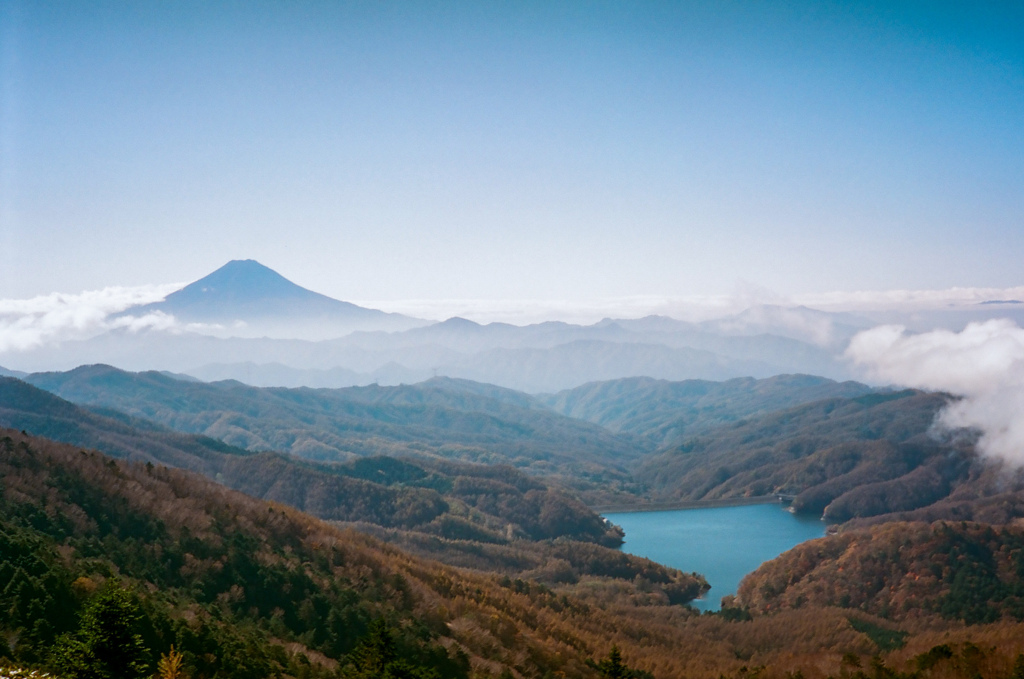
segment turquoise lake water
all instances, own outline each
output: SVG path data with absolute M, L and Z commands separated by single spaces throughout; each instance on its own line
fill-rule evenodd
M 699 610 L 718 610 L 722 596 L 735 593 L 742 577 L 766 561 L 807 540 L 824 536 L 827 524 L 815 518 L 796 516 L 777 503 L 743 506 L 626 513 L 608 513 L 605 517 L 625 530 L 623 551 L 650 559 L 686 572 L 702 573 L 712 586 L 703 599 L 692 602 Z

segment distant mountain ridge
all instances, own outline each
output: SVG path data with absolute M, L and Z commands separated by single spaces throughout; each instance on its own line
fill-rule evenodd
M 949 395 L 911 391 L 878 391 L 854 382 L 841 383 L 802 374 L 754 380 L 667 382 L 637 378 L 601 383 L 549 397 L 537 397 L 490 385 L 438 377 L 416 385 L 315 389 L 253 388 L 231 380 L 212 384 L 184 381 L 155 372 L 127 373 L 108 366 L 85 366 L 70 372 L 26 375 L 25 381 L 92 409 L 113 409 L 190 434 L 202 434 L 253 452 L 277 450 L 315 461 L 350 461 L 373 455 L 406 456 L 437 465 L 441 460 L 504 464 L 571 489 L 592 506 L 729 499 L 780 494 L 792 497 L 792 509 L 838 523 L 914 518 L 1007 521 L 1024 514 L 1024 475 L 1013 481 L 975 454 L 970 433 L 958 432 L 946 440 L 932 430 L 936 415 L 949 403 Z
M 524 326 L 498 322 L 483 324 L 457 317 L 435 322 L 363 307 L 308 290 L 255 260 L 235 260 L 156 302 L 131 307 L 112 316 L 105 332 L 90 337 L 45 343 L 31 349 L 0 352 L 0 362 L 11 376 L 103 363 L 134 371 L 152 370 L 185 374 L 205 380 L 235 379 L 258 387 L 341 387 L 414 383 L 439 375 L 494 384 L 531 393 L 549 393 L 595 381 L 641 376 L 670 380 L 756 378 L 789 373 L 817 374 L 836 379 L 850 379 L 850 365 L 841 358 L 843 346 L 862 320 L 806 308 L 759 306 L 715 322 L 693 323 L 656 315 L 638 319 L 606 319 L 586 326 L 553 320 Z
M 419 382 L 437 375 L 489 383 L 530 393 L 550 393 L 596 381 L 640 376 L 672 380 L 699 379 L 722 380 L 740 377 L 763 378 L 778 374 L 807 373 L 842 380 L 851 378 L 849 364 L 828 349 L 788 337 L 767 334 L 724 336 L 691 323 L 660 317 L 606 321 L 587 326 L 550 322 L 521 327 L 502 323 L 480 324 L 460 318 L 398 332 L 357 331 L 323 340 L 284 339 L 291 331 L 284 329 L 269 337 L 233 337 L 185 332 L 115 330 L 90 339 L 0 356 L 1 365 L 25 372 L 68 370 L 83 365 L 102 363 L 133 371 L 157 370 L 188 374 L 206 380 L 235 379 L 254 386 L 307 386 L 336 388 L 373 384 L 390 385 Z M 312 331 L 326 335 L 329 325 Z

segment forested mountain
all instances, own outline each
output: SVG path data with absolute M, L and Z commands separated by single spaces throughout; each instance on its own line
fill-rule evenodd
M 375 524 L 382 527 L 410 530 L 438 537 L 503 544 L 518 538 L 538 540 L 566 537 L 616 546 L 621 537 L 577 500 L 511 468 L 451 462 L 370 457 L 343 464 L 315 464 L 282 453 L 250 453 L 208 437 L 175 432 L 148 421 L 105 409 L 104 414 L 89 411 L 14 378 L 0 378 L 0 424 L 76 445 L 98 449 L 116 457 L 161 464 L 196 471 L 254 497 L 281 502 L 324 519 Z
M 118 589 L 135 601 L 140 664 L 152 666 L 158 654 L 173 645 L 184 653 L 191 676 L 263 678 L 281 673 L 305 677 L 336 676 L 334 670 L 346 667 L 358 677 L 378 676 L 368 664 L 366 645 L 386 633 L 391 640 L 381 661 L 401 662 L 448 677 L 466 677 L 473 666 L 488 676 L 508 666 L 530 677 L 556 670 L 571 676 L 592 676 L 584 660 L 614 643 L 621 629 L 661 646 L 640 623 L 618 618 L 600 608 L 532 584 L 462 573 L 408 556 L 363 535 L 337 529 L 293 510 L 249 498 L 192 474 L 157 466 L 119 462 L 97 453 L 25 436 L 8 429 L 0 440 L 0 597 L 6 614 L 0 625 L 8 640 L 0 654 L 28 662 L 49 662 L 67 670 L 60 648 L 75 641 L 57 636 L 75 630 L 85 601 L 119 598 Z M 429 678 L 430 672 L 403 676 Z M 635 642 L 631 657 L 640 657 Z M 80 643 L 89 643 L 85 629 Z
M 628 478 L 624 467 L 643 452 L 635 443 L 597 426 L 541 409 L 526 396 L 495 387 L 441 379 L 410 386 L 385 387 L 371 386 L 333 390 L 254 388 L 236 382 L 206 383 L 181 381 L 156 372 L 129 373 L 107 366 L 85 366 L 65 373 L 39 373 L 24 378 L 29 382 L 78 404 L 111 408 L 160 423 L 179 431 L 203 434 L 251 451 L 270 450 L 289 452 L 311 460 L 342 461 L 370 455 L 397 455 L 507 464 L 579 487 L 622 482 Z
M 823 514 L 827 520 L 835 522 L 927 507 L 946 498 L 955 488 L 977 476 L 981 467 L 968 440 L 938 441 L 930 433 L 936 415 L 947 402 L 947 396 L 913 391 L 889 393 L 871 393 L 853 398 L 830 398 L 709 430 L 685 440 L 664 453 L 645 460 L 635 474 L 658 494 L 689 500 L 782 494 L 795 496 L 793 506 L 797 510 Z
M 15 641 L 0 656 L 60 667 L 60 631 L 85 640 L 92 610 L 120 592 L 137 603 L 146 663 L 176 645 L 195 679 L 281 676 L 373 676 L 365 660 L 384 635 L 389 661 L 418 677 L 523 676 L 601 677 L 601 659 L 615 643 L 628 664 L 661 679 L 678 676 L 742 679 L 753 665 L 768 679 L 799 672 L 810 679 L 843 673 L 861 679 L 852 663 L 872 661 L 888 679 L 928 679 L 911 673 L 926 665 L 958 679 L 975 679 L 970 668 L 985 662 L 985 677 L 1011 679 L 1015 656 L 1023 650 L 1018 531 L 978 524 L 886 524 L 858 529 L 858 523 L 931 513 L 1006 522 L 1024 513 L 1024 495 L 998 470 L 975 459 L 970 437 L 939 441 L 927 432 L 947 396 L 910 391 L 828 398 L 704 428 L 639 469 L 665 474 L 660 493 L 671 494 L 674 482 L 697 498 L 791 490 L 798 508 L 848 521 L 840 535 L 802 545 L 747 578 L 738 600 L 714 616 L 698 616 L 681 606 L 707 587 L 702 579 L 600 546 L 606 529 L 591 512 L 543 481 L 508 467 L 481 467 L 436 456 L 400 459 L 371 456 L 334 464 L 302 460 L 283 453 L 248 451 L 105 407 L 89 410 L 13 378 L 0 380 L 0 423 L 73 441 L 74 449 L 9 431 L 0 449 L 0 606 L 11 612 L 0 631 Z M 343 402 L 392 414 L 434 408 L 562 419 L 523 394 L 483 385 L 440 379 L 418 387 L 355 390 Z M 253 418 L 260 416 L 259 392 L 285 391 L 186 382 L 155 373 L 136 375 L 90 367 L 66 382 L 81 393 L 104 392 L 106 378 L 125 388 L 120 398 L 151 394 L 146 406 L 185 411 L 190 392 L 163 388 L 197 387 L 212 405 L 224 392 L 240 406 L 256 391 Z M 236 488 L 358 526 L 363 534 L 347 533 L 279 504 L 266 505 L 162 464 L 193 468 Z M 773 385 L 783 396 L 852 386 L 796 377 Z M 768 387 L 755 382 L 748 406 L 772 398 Z M 85 447 L 100 447 L 138 462 L 111 461 Z
M 806 606 L 834 606 L 861 610 L 897 621 L 934 615 L 971 624 L 997 621 L 1005 618 L 1024 621 L 1024 526 L 941 521 L 933 523 L 893 522 L 863 530 L 847 530 L 840 534 L 801 544 L 746 577 L 739 588 L 738 602 L 759 613 Z
M 937 414 L 948 402 L 949 396 L 911 391 L 872 393 L 853 398 L 831 398 L 785 409 L 707 430 L 643 461 L 635 472 L 638 480 L 646 484 L 655 495 L 691 500 L 780 494 L 791 495 L 795 511 L 821 514 L 832 523 L 871 518 L 875 521 L 891 518 L 1008 520 L 1024 514 L 1020 497 L 1024 481 L 977 457 L 971 432 L 955 432 L 943 438 L 932 428 Z
M 668 606 L 649 593 L 663 569 L 649 562 L 629 596 L 622 580 L 588 572 L 574 589 L 454 569 L 414 557 L 362 534 L 343 530 L 283 506 L 252 499 L 188 472 L 110 459 L 101 454 L 8 431 L 0 431 L 0 606 L 6 612 L 0 624 L 0 662 L 57 670 L 64 679 L 81 679 L 116 666 L 119 679 L 150 677 L 159 656 L 181 651 L 182 669 L 193 679 L 265 679 L 269 677 L 406 677 L 412 679 L 563 676 L 571 678 L 641 676 L 745 679 L 753 666 L 766 679 L 800 675 L 813 679 L 845 672 L 862 679 L 854 670 L 870 660 L 875 675 L 897 679 L 926 666 L 954 679 L 972 679 L 983 666 L 987 679 L 1013 679 L 1014 660 L 1024 647 L 1022 624 L 1008 621 L 963 627 L 926 610 L 923 622 L 873 616 L 853 608 L 823 607 L 810 597 L 796 609 L 730 608 L 720 614 L 699 616 L 685 608 Z M 1015 563 L 1019 540 L 978 528 L 976 536 L 995 558 L 999 578 Z M 564 543 L 566 559 L 586 558 L 588 546 L 575 556 L 573 543 Z M 954 547 L 949 563 L 955 570 L 960 560 Z M 626 674 L 622 664 L 651 674 Z M 992 580 L 964 580 L 966 587 Z
M 664 382 L 640 378 L 596 384 L 546 398 L 553 407 L 597 421 L 593 424 L 550 411 L 541 398 L 490 385 L 439 377 L 417 385 L 332 390 L 253 388 L 234 382 L 204 383 L 181 380 L 159 373 L 128 373 L 106 366 L 87 366 L 65 373 L 39 373 L 25 379 L 92 408 L 124 409 L 130 417 L 140 417 L 180 431 L 205 435 L 250 451 L 280 450 L 320 463 L 383 455 L 418 459 L 414 467 L 442 460 L 505 464 L 573 490 L 593 506 L 720 499 L 778 494 L 792 496 L 794 510 L 821 515 L 832 523 L 883 518 L 996 520 L 1021 515 L 1016 498 L 1022 487 L 1020 479 L 1009 484 L 974 453 L 972 434 L 961 432 L 940 439 L 931 425 L 950 397 L 914 391 L 874 391 L 864 385 L 795 374 L 760 380 Z M 331 517 L 330 502 L 286 489 L 321 488 L 301 480 L 309 473 L 290 464 L 278 484 L 234 474 L 232 484 L 260 496 L 283 492 L 282 501 Z M 265 480 L 283 461 L 270 454 L 259 457 Z M 398 529 L 409 529 L 408 521 L 392 522 L 376 516 L 372 523 Z M 340 510 L 339 519 L 355 516 L 366 510 Z M 500 526 L 489 524 L 486 535 L 501 534 Z M 671 441 L 659 449 L 658 440 Z
M 641 377 L 591 383 L 555 394 L 537 398 L 560 414 L 598 424 L 613 431 L 637 435 L 659 447 L 669 445 L 678 439 L 754 416 L 826 398 L 860 396 L 870 392 L 871 388 L 855 382 L 837 382 L 825 378 L 806 375 L 780 375 L 764 379 L 740 378 L 719 382 L 703 380 L 688 380 L 677 382 Z

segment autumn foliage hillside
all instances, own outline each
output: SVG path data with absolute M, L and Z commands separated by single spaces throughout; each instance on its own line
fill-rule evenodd
M 537 540 L 565 537 L 615 546 L 621 543 L 621 536 L 598 516 L 573 497 L 507 465 L 487 466 L 432 459 L 398 459 L 382 456 L 359 458 L 347 463 L 316 463 L 283 453 L 251 453 L 205 436 L 172 431 L 159 424 L 110 410 L 95 413 L 14 378 L 0 378 L 0 424 L 80 446 L 98 449 L 117 457 L 193 470 L 250 495 L 287 504 L 324 519 L 368 523 L 383 527 L 419 531 L 442 538 L 502 544 L 521 537 Z
M 1001 523 L 1024 515 L 1024 477 L 1007 473 L 975 453 L 973 432 L 938 433 L 933 426 L 937 415 L 952 397 L 909 390 L 816 401 L 711 429 L 643 462 L 636 472 L 637 478 L 647 484 L 655 495 L 689 501 L 780 494 L 791 497 L 793 510 L 820 516 L 831 523 L 901 520 L 973 519 Z
M 114 578 L 138 594 L 146 613 L 145 634 L 152 649 L 165 651 L 172 644 L 186 651 L 196 677 L 262 677 L 310 662 L 309 676 L 328 676 L 355 648 L 373 620 L 383 619 L 396 630 L 408 659 L 450 677 L 466 676 L 472 666 L 485 674 L 509 667 L 524 676 L 540 676 L 550 669 L 571 676 L 592 676 L 585 659 L 603 654 L 623 634 L 628 656 L 637 657 L 639 645 L 666 643 L 654 633 L 675 634 L 657 619 L 666 614 L 636 609 L 637 621 L 617 617 L 603 608 L 534 583 L 466 573 L 409 556 L 366 535 L 337 528 L 289 508 L 253 499 L 190 473 L 147 464 L 120 462 L 100 454 L 6 430 L 0 442 L 0 599 L 9 615 L 0 625 L 10 642 L 0 652 L 31 663 L 44 663 L 57 636 L 72 629 L 85 600 Z M 612 577 L 595 575 L 587 581 L 598 585 Z
M 603 563 L 595 545 L 557 541 L 566 562 L 592 564 L 573 584 L 546 586 L 534 580 L 464 571 L 412 556 L 364 534 L 342 529 L 294 510 L 240 494 L 190 472 L 115 460 L 98 453 L 5 430 L 0 432 L 0 606 L 6 612 L 0 624 L 0 662 L 46 668 L 82 625 L 113 587 L 136 600 L 140 613 L 138 633 L 150 667 L 174 645 L 193 679 L 376 677 L 367 661 L 383 624 L 393 639 L 392 654 L 421 678 L 549 677 L 599 677 L 612 656 L 659 679 L 679 677 L 784 679 L 796 675 L 817 679 L 876 662 L 887 671 L 915 667 L 922 656 L 950 678 L 974 679 L 975 675 L 952 667 L 987 667 L 985 679 L 1012 679 L 1014 657 L 1024 648 L 1024 626 L 1007 620 L 965 628 L 936 616 L 930 627 L 900 629 L 895 621 L 857 610 L 808 604 L 757 615 L 703 615 L 648 595 L 658 589 L 659 568 L 653 563 L 635 572 L 632 582 L 619 578 L 641 564 L 625 559 Z M 1009 541 L 984 537 L 992 545 L 1015 547 Z
M 934 615 L 971 624 L 1003 620 L 1024 621 L 1024 525 L 999 525 L 943 521 L 931 523 L 892 522 L 807 542 L 766 563 L 742 581 L 738 599 L 753 611 L 761 613 L 812 606 L 834 606 L 859 610 L 897 621 Z

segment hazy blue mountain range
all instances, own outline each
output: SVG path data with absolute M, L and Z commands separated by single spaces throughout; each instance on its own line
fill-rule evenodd
M 921 329 L 933 324 L 959 329 L 967 321 L 1009 314 L 1024 314 L 1024 305 L 1003 302 L 978 306 L 976 310 L 921 312 L 912 317 L 896 312 L 850 314 L 776 305 L 756 305 L 734 315 L 694 324 L 657 315 L 638 319 L 606 319 L 588 326 L 555 321 L 522 326 L 501 323 L 480 324 L 461 318 L 431 322 L 359 307 L 303 289 L 255 261 L 234 261 L 156 303 L 129 309 L 121 315 L 137 317 L 160 312 L 178 321 L 171 329 L 132 330 L 120 327 L 87 339 L 40 345 L 32 350 L 0 352 L 0 362 L 14 375 L 102 363 L 133 371 L 157 370 L 190 375 L 205 381 L 233 379 L 255 386 L 335 388 L 376 384 L 391 385 L 417 383 L 434 376 L 470 379 L 533 393 L 555 392 L 593 382 L 640 376 L 676 381 L 691 379 L 720 380 L 802 373 L 842 380 L 863 378 L 842 355 L 854 333 L 884 321 Z
M 44 345 L 31 350 L 6 352 L 0 359 L 17 374 L 103 363 L 129 370 L 156 370 L 187 374 L 205 380 L 235 379 L 255 386 L 320 387 L 413 383 L 438 375 L 492 383 L 533 393 L 557 391 L 590 382 L 642 375 L 668 380 L 762 377 L 786 373 L 809 373 L 841 379 L 849 377 L 849 366 L 840 357 L 842 346 L 856 327 L 854 321 L 803 308 L 761 307 L 720 321 L 698 324 L 661 317 L 601 321 L 587 326 L 556 322 L 519 326 L 502 323 L 479 324 L 459 317 L 434 323 L 360 307 L 301 288 L 256 261 L 234 261 L 156 303 L 130 308 L 120 316 L 140 317 L 158 313 L 176 319 L 172 329 L 131 330 L 119 327 L 88 339 Z
M 22 377 L 29 374 L 21 371 L 9 370 L 0 366 L 0 376 L 5 377 Z
M 337 340 L 318 341 L 253 338 L 219 338 L 195 333 L 139 332 L 120 330 L 89 339 L 3 356 L 18 371 L 66 370 L 83 364 L 104 363 L 135 371 L 154 369 L 188 374 L 203 379 L 234 379 L 258 386 L 300 386 L 339 387 L 375 384 L 415 383 L 436 375 L 487 382 L 533 393 L 550 392 L 579 386 L 588 382 L 641 375 L 663 379 L 725 379 L 750 376 L 759 378 L 794 372 L 819 373 L 835 379 L 849 379 L 849 366 L 824 350 L 789 339 L 769 336 L 730 338 L 697 337 L 692 343 L 715 347 L 711 349 L 686 346 L 686 337 L 656 337 L 645 343 L 645 335 L 616 329 L 621 337 L 615 340 L 600 339 L 610 328 L 595 326 L 568 326 L 560 343 L 546 339 L 543 346 L 530 346 L 529 326 L 507 346 L 461 351 L 434 341 L 406 345 L 404 333 L 357 333 Z

